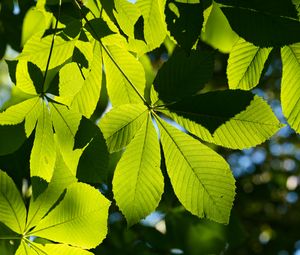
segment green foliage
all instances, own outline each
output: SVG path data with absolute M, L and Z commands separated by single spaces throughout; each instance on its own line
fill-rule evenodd
M 286 0 L 274 1 L 200 1 L 142 0 L 132 3 L 126 0 L 62 1 L 38 0 L 35 7 L 24 13 L 29 7 L 19 1 L 21 14 L 16 16 L 24 20 L 22 33 L 16 38 L 9 33 L 11 14 L 14 6 L 7 1 L 0 4 L 0 58 L 7 43 L 16 50 L 23 48 L 16 60 L 7 61 L 13 86 L 11 97 L 2 107 L 0 114 L 0 156 L 16 153 L 30 140 L 29 174 L 24 178 L 31 185 L 21 196 L 16 185 L 23 176 L 10 178 L 5 171 L 0 171 L 0 222 L 5 236 L 7 226 L 14 235 L 7 234 L 6 239 L 19 240 L 16 254 L 70 254 L 87 255 L 101 243 L 107 234 L 108 210 L 110 203 L 104 196 L 116 202 L 111 212 L 121 211 L 130 227 L 134 225 L 158 208 L 164 211 L 166 203 L 164 197 L 174 193 L 181 205 L 193 215 L 229 225 L 236 189 L 234 177 L 225 159 L 217 151 L 217 145 L 233 149 L 245 149 L 262 143 L 274 135 L 282 126 L 265 99 L 247 90 L 261 84 L 272 53 L 281 47 L 282 66 L 282 83 L 281 98 L 283 111 L 288 123 L 296 132 L 300 132 L 299 82 L 300 76 L 300 28 L 296 4 Z M 230 53 L 226 68 L 229 88 L 216 89 L 211 80 L 218 71 L 218 50 Z M 191 243 L 206 242 L 193 233 L 202 230 L 200 225 L 190 229 Z M 208 223 L 218 232 L 224 227 Z M 109 99 L 112 109 L 105 111 Z
M 26 216 L 26 209 L 22 199 L 12 179 L 3 171 L 0 172 L 1 189 L 0 198 L 1 214 L 1 222 L 11 229 L 16 233 L 15 237 L 7 237 L 14 239 L 21 239 L 21 243 L 16 253 L 17 254 L 55 254 L 54 252 L 64 253 L 74 251 L 80 254 L 90 254 L 82 249 L 93 248 L 99 244 L 105 236 L 107 231 L 106 220 L 110 202 L 102 196 L 100 192 L 86 184 L 76 182 L 75 178 L 72 179 L 72 175 L 64 174 L 65 168 L 61 168 L 62 162 L 57 162 L 57 170 L 59 176 L 54 176 L 47 189 L 36 198 L 32 198 L 29 208 L 28 216 Z M 47 245 L 36 244 L 30 240 L 30 236 L 42 237 L 46 239 L 61 243 L 61 245 Z M 58 199 L 65 188 L 65 193 L 62 198 Z M 74 248 L 66 245 L 67 244 L 73 246 L 79 248 Z M 98 207 L 93 207 L 95 202 Z M 58 203 L 56 207 L 52 207 L 56 203 Z M 97 216 L 101 212 L 101 217 Z

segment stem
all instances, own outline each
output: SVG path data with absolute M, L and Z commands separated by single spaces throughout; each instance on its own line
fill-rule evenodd
M 46 68 L 43 81 L 42 88 L 43 94 L 45 88 L 44 88 L 48 72 L 49 67 L 52 54 L 54 46 L 54 43 L 56 35 L 58 25 L 58 21 L 60 17 L 61 12 L 61 8 L 62 0 L 59 0 L 59 3 L 58 16 L 56 20 L 54 31 L 54 32 L 51 43 L 49 55 L 47 61 Z
M 134 90 L 140 98 L 149 109 L 151 108 L 147 101 L 145 99 L 137 89 L 135 86 L 124 72 L 117 63 L 113 57 L 110 52 L 105 45 L 104 45 L 94 29 L 91 25 L 88 19 L 83 15 L 82 16 L 84 20 L 85 20 L 87 24 L 93 32 L 95 34 L 96 38 L 99 42 L 101 46 L 114 64 L 121 73 L 126 80 Z M 78 8 L 79 8 L 80 12 L 82 12 L 81 6 L 78 4 L 76 0 L 74 0 L 75 3 Z
M 0 237 L 0 240 L 18 240 L 22 239 L 21 235 L 20 237 L 16 236 L 6 236 L 4 237 Z

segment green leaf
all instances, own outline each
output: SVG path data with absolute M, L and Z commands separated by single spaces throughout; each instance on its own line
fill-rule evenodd
M 231 210 L 235 194 L 235 181 L 230 170 L 229 166 L 223 158 L 211 149 L 172 126 L 164 122 L 157 118 L 166 162 L 167 171 L 176 195 L 185 208 L 195 215 L 213 220 L 220 223 L 228 224 Z
M 240 8 L 250 9 L 261 12 L 265 12 L 273 15 L 284 16 L 292 18 L 297 18 L 297 14 L 295 8 L 295 7 L 292 2 L 292 0 L 275 0 L 277 1 L 269 0 L 262 1 L 258 0 L 245 1 L 233 0 L 214 0 L 217 2 L 223 5 L 225 5 Z
M 26 241 L 22 241 L 22 242 L 18 249 L 16 253 L 16 255 L 25 255 L 23 254 L 30 255 L 56 255 L 60 254 L 67 255 L 94 255 L 91 252 L 74 247 L 71 247 L 65 244 L 46 244 L 44 245 L 30 242 L 29 245 Z
M 77 173 L 76 175 L 79 180 L 90 183 L 96 183 L 107 182 L 107 175 L 108 161 L 109 157 L 106 143 L 102 133 L 98 127 L 94 123 L 87 119 L 83 117 L 81 120 L 80 125 L 75 137 L 75 141 L 74 148 L 81 148 L 85 147 L 83 152 L 80 158 L 77 168 Z
M 79 63 L 72 62 L 65 65 L 60 69 L 59 74 L 59 98 L 55 99 L 60 102 L 69 106 L 70 106 L 72 101 L 75 96 L 82 88 L 84 81 L 83 72 L 78 64 Z
M 175 1 L 171 1 L 166 9 L 166 20 L 168 28 L 172 36 L 176 39 L 177 43 L 182 46 L 188 53 L 200 36 L 202 25 L 204 20 L 203 13 L 202 4 L 199 3 L 197 4 L 179 3 Z
M 127 147 L 118 164 L 115 171 L 113 181 L 113 191 L 117 204 L 122 212 L 124 214 L 129 226 L 133 225 L 156 209 L 160 200 L 164 187 L 164 183 L 163 176 L 160 169 L 160 149 L 157 135 L 150 116 L 148 113 L 148 117 Z
M 86 30 L 93 36 L 95 40 L 99 41 L 102 38 L 111 34 L 113 34 L 113 31 L 111 31 L 106 22 L 101 18 L 94 18 L 96 19 L 89 20 L 89 21 L 85 26 Z
M 21 196 L 12 179 L 4 172 L 0 169 L 0 221 L 8 227 L 15 232 L 22 235 L 25 228 L 26 216 L 26 209 L 23 201 Z
M 166 25 L 164 13 L 165 5 L 165 0 L 139 0 L 135 3 L 140 10 L 144 18 L 144 36 L 148 46 L 149 51 L 154 49 L 161 45 L 165 38 L 167 34 L 167 30 Z
M 297 42 L 300 40 L 300 23 L 298 20 L 287 17 L 277 13 L 275 14 L 268 11 L 250 8 L 236 7 L 230 7 L 226 6 L 221 8 L 228 20 L 232 29 L 247 41 L 261 47 L 279 47 Z M 272 2 L 271 7 L 273 4 L 273 0 Z
M 281 96 L 281 100 L 283 112 L 284 116 L 286 117 L 288 122 L 291 126 L 296 132 L 300 133 L 300 107 L 299 94 L 300 88 L 299 84 L 300 74 L 300 43 L 290 45 L 282 48 L 281 50 L 283 70 L 282 71 Z
M 128 52 L 120 47 L 114 46 L 107 46 L 108 52 L 103 53 L 105 67 L 106 81 L 108 94 L 113 105 L 116 106 L 121 104 L 134 103 L 142 103 L 141 99 L 138 95 L 137 92 L 142 96 L 144 95 L 144 91 L 146 83 L 145 77 L 145 73 L 143 67 L 139 61 L 132 55 Z
M 104 116 L 101 120 L 99 124 L 100 128 L 103 133 L 105 139 L 110 153 L 123 149 L 132 139 L 141 126 L 144 122 L 147 117 L 147 109 L 145 105 L 139 104 L 128 104 L 126 105 L 122 105 L 118 107 L 114 108 Z
M 26 93 L 31 95 L 35 95 L 37 94 L 35 86 L 33 81 L 30 75 L 32 75 L 33 72 L 32 71 L 30 72 L 28 68 L 28 63 L 32 63 L 25 60 L 19 60 L 16 67 L 16 71 L 15 75 L 16 79 L 16 87 Z M 38 84 L 36 85 L 40 86 L 43 84 Z
M 205 18 L 208 14 L 209 15 L 204 25 L 201 35 L 201 39 L 208 44 L 215 48 L 224 53 L 229 53 L 231 50 L 234 44 L 238 39 L 239 37 L 232 29 L 226 17 L 221 10 L 217 3 L 213 2 L 211 10 L 208 9 L 204 11 Z
M 41 34 L 42 33 L 48 28 L 50 21 L 52 15 L 50 13 L 45 11 L 40 8 L 31 8 L 33 9 L 29 9 L 24 18 L 22 32 L 22 45 L 24 45 L 31 37 L 37 33 Z
M 20 103 L 12 106 L 2 112 L 0 112 L 0 125 L 15 125 L 21 123 L 29 115 L 31 111 L 33 111 L 39 101 L 39 98 L 31 98 Z
M 99 44 L 95 44 L 93 52 L 93 57 L 89 73 L 86 76 L 81 88 L 78 92 L 74 97 L 71 104 L 72 109 L 79 112 L 86 117 L 89 118 L 93 113 L 96 108 L 100 95 L 101 88 L 102 82 L 102 51 Z
M 27 42 L 24 47 L 22 52 L 17 59 L 22 60 L 27 60 L 37 65 L 41 70 L 45 70 L 52 40 L 52 35 L 47 36 L 42 38 L 39 37 L 39 35 L 33 35 Z M 62 64 L 71 57 L 75 46 L 75 40 L 66 41 L 60 36 L 56 36 L 55 39 L 53 49 L 51 56 L 51 60 L 49 65 L 49 69 L 52 69 Z
M 4 126 L 0 125 L 0 142 L 1 140 L 0 147 L 0 155 L 4 155 L 9 154 L 14 152 L 21 147 L 21 146 L 25 141 L 27 139 L 25 131 L 24 122 L 21 123 L 13 126 L 4 125 L 6 126 Z
M 76 175 L 77 168 L 78 162 L 83 150 L 79 149 L 73 150 L 75 137 L 77 131 L 82 117 L 80 114 L 62 105 L 54 103 L 51 103 L 50 106 L 51 117 L 53 125 L 55 132 L 55 140 L 58 145 L 59 149 L 66 164 L 74 175 Z
M 6 63 L 8 67 L 9 75 L 11 80 L 15 85 L 16 81 L 16 69 L 18 62 L 17 60 L 5 60 Z
M 107 231 L 107 224 L 108 210 L 110 203 L 99 191 L 88 185 L 83 183 L 74 183 L 69 186 L 63 199 L 48 215 L 41 220 L 33 230 L 28 233 L 28 235 L 32 235 L 48 239 L 56 242 L 60 242 L 86 249 L 94 248 L 105 238 Z
M 30 62 L 27 62 L 28 72 L 35 88 L 37 94 L 39 94 L 43 92 L 43 86 L 44 76 L 41 70 L 34 64 Z
M 174 52 L 170 58 L 162 67 L 159 71 L 154 81 L 154 89 L 159 93 L 159 98 L 166 103 L 176 101 L 188 96 L 190 96 L 201 90 L 208 81 L 211 78 L 214 66 L 214 54 L 210 52 L 191 51 L 190 55 L 188 57 L 185 52 L 180 50 Z
M 53 173 L 55 163 L 56 155 L 56 149 L 54 140 L 53 129 L 49 109 L 44 101 L 40 106 L 40 114 L 38 118 L 35 134 L 35 139 L 34 141 L 30 159 L 30 173 L 31 177 L 37 176 L 49 182 Z
M 196 109 L 190 109 L 190 112 L 181 112 L 181 116 L 176 114 L 176 110 L 172 113 L 165 113 L 168 115 L 187 130 L 205 141 L 229 148 L 240 149 L 248 148 L 262 143 L 268 139 L 278 131 L 282 126 L 272 111 L 271 107 L 261 98 L 255 95 L 253 99 L 246 108 L 229 119 L 223 115 L 223 111 L 219 111 L 219 115 L 210 115 L 206 113 L 206 115 L 198 114 Z M 201 116 L 210 119 L 223 120 L 224 124 L 220 125 L 212 134 L 202 125 Z M 233 94 L 235 93 L 240 94 L 237 89 L 229 92 L 225 91 L 224 95 L 229 93 Z M 210 109 L 210 107 L 218 101 L 212 102 L 206 105 L 205 109 Z M 219 109 L 226 107 L 224 103 Z M 246 91 L 243 93 L 251 93 Z M 227 102 L 230 100 L 227 97 Z
M 66 187 L 73 183 L 77 181 L 74 175 L 66 165 L 63 159 L 59 153 L 57 153 L 56 162 L 55 161 L 54 171 L 52 176 L 51 181 L 45 191 L 41 194 L 37 194 L 37 197 L 33 192 L 33 196 L 31 198 L 28 211 L 26 226 L 26 230 L 29 230 L 37 225 L 42 218 L 47 214 L 54 204 L 59 198 Z
M 132 38 L 134 38 L 134 34 L 135 30 L 134 31 L 134 26 L 136 23 L 141 14 L 140 10 L 139 9 L 136 4 L 134 4 L 126 0 L 116 0 L 115 3 L 115 10 L 114 15 L 118 23 L 118 24 L 124 33 L 128 36 Z
M 239 113 L 245 110 L 253 99 L 255 95 L 249 92 L 238 90 L 233 91 L 229 90 L 225 90 L 223 91 L 215 91 L 197 95 L 187 98 L 183 100 L 170 105 L 166 106 L 170 111 L 175 113 L 179 116 L 189 119 L 201 125 L 210 131 L 212 135 L 220 126 L 228 121 Z
M 273 48 L 262 48 L 255 46 L 241 38 L 240 38 L 233 47 L 228 60 L 227 73 L 229 85 L 230 89 L 238 89 L 249 90 L 256 86 L 259 82 L 266 61 L 272 49 Z

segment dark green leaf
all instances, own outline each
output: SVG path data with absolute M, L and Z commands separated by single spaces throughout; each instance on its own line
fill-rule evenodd
M 211 78 L 214 66 L 214 54 L 211 52 L 202 52 L 193 50 L 188 57 L 185 52 L 181 50 L 176 50 L 170 58 L 162 67 L 159 71 L 154 81 L 154 86 L 159 95 L 159 98 L 166 103 L 176 101 L 188 96 L 190 96 L 201 90 L 204 86 L 209 80 Z
M 44 79 L 43 74 L 39 67 L 36 65 L 30 62 L 27 63 L 28 69 L 28 70 L 30 77 L 33 82 L 36 92 L 39 94 L 43 92 L 43 81 Z
M 168 26 L 168 30 L 170 31 L 172 36 L 175 38 L 179 45 L 183 47 L 188 53 L 192 47 L 196 42 L 199 37 L 201 32 L 202 26 L 204 20 L 202 6 L 201 4 L 192 4 L 180 3 L 171 1 L 166 9 L 166 21 Z
M 0 127 L 0 155 L 4 155 L 9 154 L 16 151 L 18 149 L 19 149 L 26 139 L 27 139 L 24 126 L 24 122 L 21 123 L 17 125 L 1 126 Z
M 209 92 L 204 94 L 200 94 L 192 97 L 187 98 L 174 104 L 169 105 L 168 109 L 178 115 L 191 120 L 205 127 L 212 133 L 220 126 L 233 117 L 237 114 L 246 109 L 246 108 L 250 103 L 254 96 L 251 92 L 239 90 L 225 90 L 223 91 L 219 91 Z
M 88 61 L 83 53 L 76 47 L 75 47 L 73 52 L 72 61 L 77 63 L 82 67 L 88 68 L 89 64 Z
M 107 24 L 103 19 L 99 18 L 97 18 L 90 20 L 85 26 L 85 27 L 91 34 L 94 38 L 94 39 L 99 40 L 104 37 L 113 33 L 110 29 Z
M 266 47 L 275 46 L 279 47 L 290 44 L 300 41 L 300 22 L 296 20 L 286 17 L 281 16 L 277 16 L 267 13 L 250 9 L 245 9 L 234 7 L 223 7 L 222 10 L 229 22 L 232 29 L 247 41 L 251 42 L 256 45 L 262 47 Z
M 4 57 L 6 50 L 6 40 L 2 38 L 0 40 L 0 60 Z M 4 35 L 0 34 L 1 37 L 4 37 L 2 36 Z
M 76 20 L 68 24 L 67 25 L 65 29 L 64 28 L 64 33 L 72 38 L 74 38 L 80 33 L 82 26 L 82 24 L 80 20 Z
M 88 144 L 80 158 L 79 163 L 77 169 L 77 178 L 81 181 L 92 183 L 99 183 L 106 180 L 107 176 L 108 158 L 108 152 L 105 140 L 99 128 L 92 122 L 84 117 L 81 120 L 79 128 L 76 134 L 75 139 L 74 149 L 78 148 L 82 148 Z
M 136 39 L 145 41 L 144 32 L 144 20 L 143 16 L 140 16 L 138 20 L 136 22 L 134 26 L 134 38 Z
M 74 148 L 72 149 L 84 148 L 87 144 L 91 142 L 94 137 L 100 132 L 99 128 L 92 122 L 86 118 L 84 117 L 82 117 L 80 122 L 78 130 L 75 136 Z
M 10 77 L 13 83 L 16 84 L 16 69 L 18 62 L 17 60 L 6 60 L 6 64 L 7 62 Z
M 257 0 L 244 1 L 238 0 L 217 0 L 215 1 L 223 5 L 241 8 L 251 9 L 257 11 L 279 16 L 284 16 L 293 18 L 297 19 L 297 12 L 295 7 L 291 0 L 263 0 L 265 1 Z

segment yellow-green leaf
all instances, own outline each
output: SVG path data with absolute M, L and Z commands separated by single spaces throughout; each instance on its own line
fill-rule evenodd
M 265 63 L 272 49 L 273 48 L 262 48 L 254 45 L 240 38 L 234 45 L 230 53 L 228 61 L 227 72 L 229 87 L 232 89 L 238 89 L 249 90 L 256 86 L 259 82 Z
M 114 106 L 131 103 L 142 103 L 141 99 L 138 93 L 143 97 L 146 83 L 145 74 L 143 67 L 139 61 L 132 55 L 124 49 L 116 46 L 107 46 L 108 53 L 103 51 L 106 77 L 107 90 L 111 101 Z
M 132 139 L 141 126 L 144 122 L 147 117 L 147 109 L 145 105 L 139 104 L 127 104 L 114 108 L 103 117 L 100 122 L 99 126 L 103 134 L 110 152 L 114 152 L 123 149 Z
M 24 203 L 20 194 L 12 179 L 4 172 L 0 169 L 0 221 L 12 230 L 17 233 L 22 234 L 25 228 L 26 216 L 26 209 Z
M 45 102 L 42 102 L 40 111 L 40 115 L 37 122 L 36 130 L 35 134 L 35 138 L 32 149 L 30 159 L 30 173 L 31 177 L 36 176 L 41 178 L 49 182 L 53 173 L 56 156 L 56 149 L 54 141 L 53 129 L 49 109 Z
M 227 224 L 229 221 L 230 214 L 235 194 L 235 181 L 231 172 L 229 166 L 223 158 L 211 149 L 191 137 L 159 119 L 158 121 L 162 144 L 168 173 L 174 190 L 176 195 L 185 208 L 195 215 L 213 220 L 217 222 Z
M 281 96 L 281 100 L 283 112 L 284 116 L 286 117 L 288 122 L 291 126 L 296 132 L 300 133 L 300 102 L 299 98 L 300 94 L 300 86 L 299 82 L 300 78 L 300 43 L 295 44 L 283 47 L 281 51 L 283 68 L 282 73 Z
M 151 119 L 151 115 L 148 113 L 148 117 L 127 147 L 118 164 L 114 174 L 113 183 L 113 191 L 117 204 L 122 212 L 124 214 L 129 226 L 133 225 L 156 209 L 162 195 L 164 186 L 164 182 L 160 167 L 160 148 L 157 135 Z
M 64 198 L 47 216 L 45 216 L 29 234 L 30 235 L 38 236 L 44 238 L 57 242 L 59 242 L 71 245 L 85 249 L 95 248 L 104 238 L 107 232 L 107 224 L 108 210 L 110 203 L 100 192 L 100 191 L 84 183 L 73 183 L 67 189 Z

